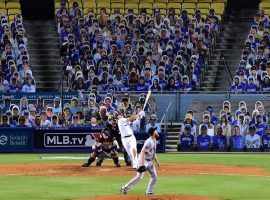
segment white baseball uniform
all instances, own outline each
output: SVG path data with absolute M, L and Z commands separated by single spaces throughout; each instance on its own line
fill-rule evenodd
M 141 152 L 145 152 L 145 159 L 144 164 L 147 170 L 151 177 L 146 192 L 146 194 L 153 194 L 154 187 L 156 183 L 157 178 L 157 174 L 155 166 L 153 163 L 153 160 L 155 156 L 156 152 L 156 141 L 149 137 L 145 142 Z M 122 188 L 126 190 L 130 189 L 130 188 L 136 184 L 144 177 L 145 173 L 145 172 L 139 173 L 141 172 L 137 172 L 137 175 L 125 185 Z M 142 162 L 141 155 L 140 153 L 138 160 L 138 167 L 142 165 Z
M 122 143 L 133 163 L 133 166 L 136 166 L 137 164 L 137 158 L 134 157 L 132 149 L 134 149 L 135 148 L 137 152 L 137 144 L 136 139 L 132 130 L 130 126 L 132 124 L 127 121 L 127 118 L 123 118 L 118 120 L 118 125 L 121 136 Z
M 252 149 L 255 148 L 255 149 L 260 147 L 261 143 L 261 139 L 259 135 L 258 134 L 254 134 L 253 137 L 251 134 L 247 134 L 245 137 L 245 139 L 246 145 L 248 149 Z

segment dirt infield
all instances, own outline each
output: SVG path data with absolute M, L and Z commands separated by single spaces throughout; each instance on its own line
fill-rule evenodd
M 125 175 L 127 176 L 131 176 L 135 175 L 135 171 L 129 167 L 125 167 L 117 168 L 111 163 L 106 163 L 101 167 L 92 166 L 88 168 L 82 168 L 80 163 L 36 163 L 32 164 L 0 164 L 0 175 L 22 175 L 45 176 L 100 176 L 101 173 L 104 176 L 121 176 Z M 270 172 L 264 171 L 266 169 L 255 167 L 224 165 L 202 164 L 173 163 L 162 163 L 161 167 L 157 169 L 158 175 L 161 176 L 170 176 L 193 175 L 207 175 L 211 174 L 230 175 L 253 176 L 270 176 Z
M 128 196 L 120 195 L 113 195 L 109 196 L 105 196 L 89 198 L 78 199 L 81 200 L 110 200 L 114 199 L 121 200 L 218 200 L 214 198 L 200 196 L 188 195 L 155 195 L 151 196 L 139 195 L 126 195 Z

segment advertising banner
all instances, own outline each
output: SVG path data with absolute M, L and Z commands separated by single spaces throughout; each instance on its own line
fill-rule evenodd
M 36 129 L 34 132 L 34 147 L 35 151 L 52 152 L 67 151 L 72 150 L 69 152 L 90 152 L 96 140 L 100 137 L 100 133 L 103 127 L 86 127 L 74 128 L 70 127 L 68 128 L 50 128 L 52 129 L 47 128 L 41 129 L 43 128 Z
M 38 92 L 34 93 L 0 93 L 1 100 L 8 97 L 12 99 L 21 99 L 22 97 L 26 97 L 28 99 L 36 99 L 40 98 L 47 99 L 54 99 L 56 97 L 61 97 L 61 94 L 59 93 L 49 93 L 51 92 L 45 93 L 41 92 Z M 63 98 L 66 99 L 72 99 L 74 97 L 78 97 L 78 93 L 74 92 L 66 92 L 64 93 L 63 94 Z
M 0 128 L 0 152 L 32 152 L 33 148 L 33 139 L 32 135 L 33 133 L 33 129 L 29 128 L 21 128 L 19 132 L 18 129 L 19 128 Z

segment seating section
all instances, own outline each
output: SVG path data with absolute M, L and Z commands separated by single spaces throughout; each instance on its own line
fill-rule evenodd
M 181 124 L 178 146 L 178 151 L 192 151 L 196 150 L 201 151 L 261 151 L 265 150 L 269 152 L 269 147 L 268 145 L 270 129 L 268 118 L 270 113 L 267 113 L 263 103 L 261 101 L 257 101 L 252 105 L 248 104 L 244 101 L 240 101 L 238 104 L 234 105 L 229 101 L 224 101 L 222 105 L 219 106 L 220 110 L 214 111 L 213 107 L 208 106 L 202 114 L 202 117 L 195 119 L 194 114 L 192 110 L 187 111 L 184 121 Z M 232 110 L 232 107 L 236 107 L 236 110 Z M 216 115 L 213 113 L 219 113 Z
M 226 2 L 216 1 L 206 2 L 194 0 L 164 0 L 120 0 L 70 1 L 63 3 L 56 0 L 56 15 L 58 30 L 63 43 L 63 54 L 68 73 L 70 90 L 79 91 L 89 91 L 93 85 L 98 86 L 99 90 L 136 91 L 146 91 L 150 89 L 154 91 L 184 91 L 188 92 L 198 90 L 200 77 L 208 58 L 213 39 L 219 34 L 219 24 L 226 6 Z M 215 15 L 215 10 L 219 10 L 219 15 Z
M 60 97 L 56 97 L 53 99 L 46 99 L 40 98 L 36 99 L 24 97 L 20 99 L 11 99 L 9 96 L 3 99 L 2 115 L 0 117 L 0 127 L 47 127 L 92 126 L 103 126 L 107 125 L 109 117 L 116 117 L 118 109 L 125 109 L 125 115 L 128 117 L 136 113 L 137 114 L 141 111 L 145 101 L 146 93 L 143 93 L 139 96 L 129 96 L 129 92 L 122 95 L 117 95 L 113 93 L 109 93 L 105 96 L 100 96 L 98 93 L 97 88 L 93 88 L 90 94 L 87 96 L 88 100 L 77 99 L 76 96 L 69 100 L 64 99 L 63 111 L 61 105 L 61 101 Z M 144 131 L 151 114 L 156 113 L 156 108 L 148 106 L 150 101 L 154 107 L 156 105 L 151 99 L 146 105 L 145 110 L 146 114 L 144 122 L 132 126 L 133 131 Z M 62 112 L 64 112 L 65 119 L 62 118 Z
M 222 16 L 224 13 L 227 2 L 227 0 L 102 0 L 104 1 L 98 0 L 68 0 L 66 7 L 70 9 L 73 7 L 73 2 L 77 2 L 79 4 L 79 8 L 83 10 L 83 14 L 86 15 L 90 12 L 94 12 L 97 16 L 100 12 L 100 8 L 105 8 L 108 14 L 113 13 L 115 8 L 120 8 L 120 15 L 124 15 L 128 14 L 128 9 L 134 9 L 134 12 L 136 15 L 139 14 L 139 10 L 144 8 L 149 12 L 147 13 L 152 15 L 153 9 L 159 8 L 162 15 L 165 16 L 168 14 L 169 8 L 175 8 L 178 15 L 180 15 L 181 9 L 188 9 L 190 17 L 194 14 L 195 9 L 201 9 L 204 19 L 207 16 L 209 8 L 215 8 L 217 17 L 221 20 Z M 61 0 L 55 0 L 55 13 L 57 13 L 60 8 L 60 4 Z
M 270 1 L 265 1 L 265 0 L 260 3 L 260 9 L 258 13 L 254 17 L 254 21 L 251 25 L 245 44 L 241 57 L 239 68 L 234 77 L 232 85 L 230 89 L 231 91 L 236 93 L 239 92 L 247 93 L 270 92 L 270 69 L 269 46 L 270 33 L 269 30 L 269 20 L 266 13 L 269 12 L 270 6 Z
M 19 0 L 0 0 L 0 19 L 1 29 L 0 33 L 2 50 L 1 48 L 1 64 L 0 91 L 1 93 L 8 92 L 12 93 L 23 92 L 35 92 L 35 82 L 33 77 L 31 68 L 29 64 L 29 57 L 27 49 L 28 40 L 24 29 Z

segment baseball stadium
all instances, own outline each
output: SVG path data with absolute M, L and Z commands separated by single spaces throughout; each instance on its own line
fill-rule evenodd
M 0 0 L 0 96 L 0 200 L 197 200 L 270 200 L 270 19 L 270 0 Z

